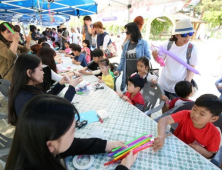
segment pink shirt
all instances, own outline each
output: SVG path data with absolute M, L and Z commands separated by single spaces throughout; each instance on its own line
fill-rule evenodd
M 66 48 L 65 51 L 66 54 L 69 54 L 71 50 L 70 48 Z
M 87 63 L 89 63 L 91 61 L 91 57 L 90 53 L 91 53 L 89 48 L 87 47 L 83 48 L 82 47 L 82 51 L 85 55 Z M 84 52 L 85 50 L 85 54 Z

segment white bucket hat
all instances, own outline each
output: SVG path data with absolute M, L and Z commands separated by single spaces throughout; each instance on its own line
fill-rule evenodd
M 182 19 L 184 20 L 180 20 L 176 22 L 175 31 L 174 30 L 173 35 L 180 34 L 188 33 L 192 32 L 196 32 L 195 31 L 193 28 L 193 26 L 190 20 L 188 19 Z

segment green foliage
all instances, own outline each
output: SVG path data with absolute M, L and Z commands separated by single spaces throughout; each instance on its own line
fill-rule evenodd
M 161 17 L 160 19 L 164 20 L 162 21 L 158 20 L 157 18 L 152 21 L 151 26 L 151 39 L 158 39 L 162 37 L 160 36 L 164 36 L 165 37 L 166 35 L 167 39 L 171 34 L 170 28 L 172 25 L 171 21 L 166 17 Z
M 203 20 L 204 20 L 211 24 L 211 28 L 213 28 L 217 26 L 221 26 L 222 24 L 222 11 L 209 11 L 205 12 L 203 16 Z

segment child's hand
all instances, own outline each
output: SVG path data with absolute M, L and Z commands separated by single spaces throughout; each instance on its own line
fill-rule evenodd
M 150 81 L 154 84 L 158 84 L 158 81 L 153 79 Z
M 99 83 L 104 83 L 104 81 L 102 80 L 98 80 Z
M 99 79 L 102 79 L 102 77 L 100 76 L 96 77 Z
M 83 79 L 80 75 L 80 77 L 73 79 L 70 80 L 69 85 L 74 86 L 72 87 L 76 87 L 79 83 L 83 81 Z
M 84 70 L 79 70 L 78 72 L 82 74 L 86 74 L 86 71 Z
M 82 75 L 77 71 L 74 71 L 75 75 L 79 77 Z
M 64 75 L 60 81 L 59 82 L 60 85 L 65 85 L 63 84 L 69 83 L 69 81 L 65 75 Z
M 130 101 L 131 103 L 131 101 L 128 97 L 124 95 L 122 98 L 122 99 L 126 101 Z
M 153 151 L 155 152 L 162 148 L 164 144 L 165 139 L 166 138 L 162 136 L 158 136 L 154 139 L 153 146 Z
M 161 96 L 162 100 L 167 101 L 169 101 L 169 98 L 167 96 L 163 95 Z
M 65 54 L 65 57 L 69 57 L 69 55 L 67 54 Z
M 117 92 L 117 93 L 121 99 L 124 95 L 124 94 L 120 92 Z
M 137 154 L 133 155 L 133 151 L 131 150 L 128 156 L 121 161 L 121 165 L 123 165 L 129 169 L 130 169 L 133 164 L 136 160 L 137 156 Z
M 107 142 L 106 148 L 105 151 L 107 152 L 111 152 L 114 148 L 121 147 L 126 147 L 128 146 L 124 145 L 124 142 L 120 141 L 109 141 L 111 142 Z

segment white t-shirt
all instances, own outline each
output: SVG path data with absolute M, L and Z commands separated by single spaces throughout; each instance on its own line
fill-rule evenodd
M 168 92 L 175 93 L 174 87 L 177 82 L 182 81 L 186 78 L 187 72 L 187 68 L 169 56 L 163 53 L 163 56 L 159 56 L 164 59 L 165 59 L 165 67 L 163 67 L 159 80 L 158 84 L 166 91 Z M 182 46 L 177 46 L 174 41 L 174 44 L 173 42 L 172 46 L 169 51 L 175 54 L 181 59 L 185 62 L 187 63 L 186 55 L 187 53 L 188 43 Z M 191 55 L 189 62 L 190 65 L 197 65 L 198 61 L 197 53 L 197 49 L 195 45 L 193 45 L 193 47 Z M 167 41 L 167 42 L 163 44 L 163 48 L 166 49 L 169 41 Z

